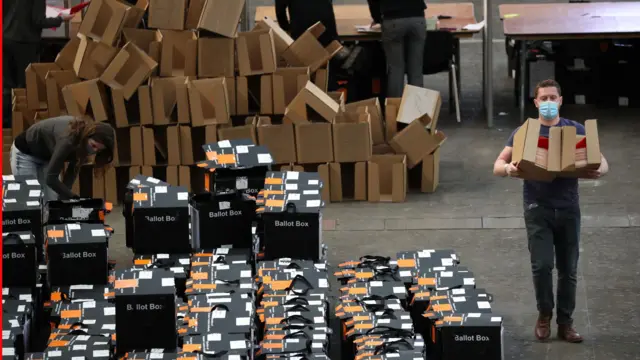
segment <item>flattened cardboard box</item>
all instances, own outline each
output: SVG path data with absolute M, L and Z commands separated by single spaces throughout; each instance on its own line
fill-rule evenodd
M 442 101 L 440 92 L 410 85 L 406 85 L 404 89 L 402 99 L 397 111 L 397 122 L 406 124 L 410 124 L 417 119 L 425 126 L 432 131 L 436 129 Z

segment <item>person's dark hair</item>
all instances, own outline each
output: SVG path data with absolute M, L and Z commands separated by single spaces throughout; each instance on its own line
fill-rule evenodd
M 559 95 L 562 96 L 561 88 L 558 82 L 552 79 L 548 79 L 542 81 L 537 84 L 534 93 L 534 98 L 537 98 L 540 89 L 542 88 L 546 88 L 555 87 L 557 90 Z
M 104 149 L 95 154 L 94 165 L 96 169 L 104 169 L 110 165 L 113 160 L 115 143 L 115 131 L 112 126 L 104 122 L 95 122 L 89 119 L 78 118 L 70 122 L 69 127 L 69 133 L 77 147 L 76 156 L 78 163 L 77 165 L 81 165 L 87 161 L 88 154 L 87 149 L 87 145 L 90 138 L 104 145 Z

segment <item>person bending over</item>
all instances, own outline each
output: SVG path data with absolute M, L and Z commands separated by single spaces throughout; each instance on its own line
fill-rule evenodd
M 102 170 L 113 161 L 115 138 L 115 131 L 109 124 L 101 122 L 94 122 L 71 116 L 63 116 L 44 120 L 33 125 L 15 138 L 10 153 L 10 162 L 12 173 L 16 175 L 34 176 L 43 184 L 45 201 L 56 200 L 64 200 L 78 197 L 71 189 L 78 175 L 81 165 L 85 163 L 90 155 L 95 155 L 95 167 Z M 63 171 L 62 181 L 60 178 Z
M 404 77 L 406 72 L 409 85 L 424 87 L 423 72 L 423 64 L 426 36 L 426 24 L 425 13 L 426 5 L 424 0 L 368 0 L 369 7 L 373 21 L 372 25 L 380 24 L 382 32 L 382 42 L 387 63 L 388 75 L 387 97 L 401 97 L 404 89 Z
M 534 333 L 538 340 L 545 341 L 549 339 L 551 334 L 551 322 L 555 305 L 559 339 L 574 343 L 582 342 L 583 338 L 574 328 L 572 316 L 576 302 L 577 272 L 579 253 L 581 214 L 579 205 L 578 182 L 577 178 L 557 178 L 550 182 L 523 180 L 524 214 L 536 301 L 539 314 Z M 550 126 L 574 126 L 578 135 L 585 135 L 585 129 L 582 124 L 560 117 L 559 112 L 562 101 L 560 84 L 553 80 L 544 80 L 536 86 L 534 102 L 539 111 L 540 136 L 548 137 Z M 493 173 L 498 176 L 518 177 L 520 175 L 516 164 L 512 162 L 513 141 L 516 130 L 511 135 L 494 164 Z M 596 179 L 607 173 L 609 169 L 606 159 L 602 156 L 600 169 L 588 171 L 588 178 Z M 554 265 L 554 249 L 555 251 L 555 264 L 558 273 L 557 294 L 557 304 L 554 303 L 552 272 Z

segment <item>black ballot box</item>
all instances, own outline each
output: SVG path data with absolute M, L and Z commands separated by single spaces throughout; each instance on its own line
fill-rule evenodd
M 93 285 L 106 284 L 108 279 L 108 234 L 102 224 L 79 224 L 51 225 L 45 227 L 47 262 L 47 273 L 50 286 L 63 286 L 83 284 L 89 284 Z
M 262 240 L 263 260 L 273 260 L 279 258 L 290 258 L 304 260 L 320 260 L 323 256 L 322 229 L 322 210 L 324 203 L 321 198 L 322 182 L 317 179 L 318 183 L 309 184 L 308 179 L 295 172 L 282 173 L 278 172 L 270 172 L 265 180 L 266 186 L 263 196 L 257 204 L 262 206 L 257 211 L 261 215 L 264 230 Z M 281 179 L 281 184 L 269 184 L 277 180 Z
M 207 160 L 197 163 L 198 167 L 205 168 L 205 188 L 209 191 L 219 194 L 224 193 L 241 192 L 255 197 L 262 188 L 266 174 L 273 163 L 273 159 L 267 148 L 262 146 L 257 146 L 249 139 L 240 139 L 236 140 L 225 140 L 210 144 L 202 145 Z
M 155 178 L 143 175 L 137 175 L 132 179 L 130 180 L 126 187 L 126 191 L 123 197 L 122 207 L 123 215 L 125 219 L 125 243 L 128 248 L 132 248 L 133 244 L 133 193 L 136 188 L 144 187 L 165 186 L 171 186 L 167 183 Z
M 436 322 L 435 327 L 435 336 L 432 337 L 432 346 L 438 347 L 437 356 L 432 358 L 439 360 L 454 360 L 466 358 L 470 354 L 474 354 L 474 359 L 483 360 L 500 360 L 504 359 L 503 337 L 503 324 L 502 317 L 489 314 L 470 313 L 468 314 L 452 314 Z
M 186 188 L 173 186 L 155 186 L 153 187 L 141 187 L 134 190 L 133 197 L 133 224 L 134 232 L 133 251 L 137 254 L 154 254 L 158 253 L 177 254 L 191 253 L 190 234 L 189 194 Z
M 73 223 L 87 223 L 104 224 L 106 213 L 106 204 L 103 199 L 91 198 L 86 199 L 77 199 L 49 201 L 44 205 L 42 216 L 44 225 L 51 225 Z
M 120 355 L 132 351 L 144 351 L 150 349 L 176 349 L 178 338 L 176 324 L 176 308 L 175 283 L 173 275 L 170 271 L 155 269 L 122 273 L 122 277 L 117 275 L 113 286 L 115 294 L 117 351 Z
M 253 240 L 252 233 L 252 224 L 256 217 L 256 202 L 246 194 L 236 192 L 225 194 L 206 193 L 194 195 L 190 201 L 192 238 L 191 238 L 192 249 L 213 249 L 227 245 L 241 249 L 252 249 Z
M 38 260 L 43 260 L 44 256 L 43 249 L 42 220 L 42 189 L 36 180 L 23 180 L 26 182 L 5 182 L 2 184 L 3 188 L 2 209 L 2 232 L 29 231 L 34 234 L 38 251 Z
M 34 235 L 28 231 L 20 232 L 3 233 L 2 268 L 2 282 L 3 286 L 11 288 L 22 287 L 35 287 L 38 279 L 38 268 L 36 243 Z

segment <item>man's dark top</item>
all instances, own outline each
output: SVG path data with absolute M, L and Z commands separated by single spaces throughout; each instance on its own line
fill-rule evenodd
M 27 43 L 40 43 L 42 35 L 42 30 L 48 28 L 53 28 L 61 26 L 63 20 L 59 17 L 55 18 L 47 18 L 45 0 L 3 0 L 3 40 L 8 41 Z
M 534 204 L 556 209 L 567 208 L 579 205 L 578 182 L 577 178 L 556 178 L 551 182 L 544 182 L 525 180 L 523 182 L 523 195 L 525 208 Z M 555 126 L 575 126 L 577 135 L 585 136 L 585 129 L 583 125 L 577 122 L 568 119 L 560 118 L 559 122 Z M 540 136 L 548 137 L 550 127 L 541 125 L 540 132 Z M 513 147 L 513 139 L 518 128 L 511 134 L 505 146 Z
M 76 165 L 76 151 L 78 146 L 74 138 L 69 135 L 69 124 L 76 118 L 69 116 L 62 116 L 41 121 L 33 125 L 15 138 L 14 145 L 20 152 L 48 162 L 46 173 L 46 184 L 56 192 L 62 200 L 72 198 L 76 195 L 70 190 L 77 176 L 79 168 Z M 68 166 L 65 172 L 63 181 L 60 181 L 59 176 L 63 170 L 66 162 L 68 162 Z
M 335 16 L 333 8 L 332 0 L 275 0 L 275 8 L 277 20 L 280 27 L 284 30 L 290 32 L 291 36 L 295 39 L 299 37 L 311 26 L 320 21 L 325 26 L 326 30 L 318 39 L 323 46 L 327 46 L 333 41 L 338 39 L 337 29 Z M 287 8 L 290 16 L 290 22 L 287 16 Z
M 383 19 L 387 20 L 394 19 L 416 17 L 424 17 L 424 11 L 426 7 L 424 0 L 368 0 L 369 7 L 372 18 L 375 23 L 381 23 Z

